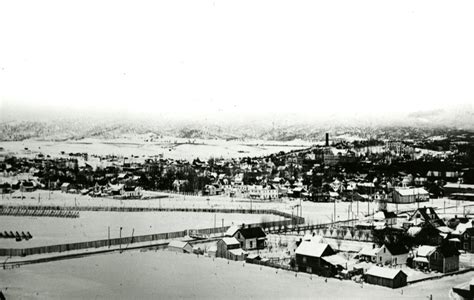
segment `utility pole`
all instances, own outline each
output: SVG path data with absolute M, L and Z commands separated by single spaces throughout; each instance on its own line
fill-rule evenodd
M 121 238 L 122 227 L 120 227 L 119 236 L 120 240 L 119 238 L 119 244 L 120 254 L 122 252 L 121 249 L 121 245 L 122 241 Z
M 110 226 L 108 226 L 108 248 L 110 248 Z

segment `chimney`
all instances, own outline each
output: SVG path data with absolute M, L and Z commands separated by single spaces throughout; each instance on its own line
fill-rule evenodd
M 329 146 L 329 133 L 326 133 L 325 135 L 326 141 L 325 145 L 328 146 Z

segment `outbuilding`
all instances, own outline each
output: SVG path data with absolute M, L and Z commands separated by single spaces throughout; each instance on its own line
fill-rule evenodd
M 402 271 L 403 270 L 392 268 L 387 268 L 374 266 L 368 270 L 365 275 L 366 282 L 372 284 L 393 288 L 397 288 L 402 287 L 407 285 L 407 274 Z
M 193 247 L 189 242 L 179 241 L 171 241 L 168 245 L 168 250 L 171 251 L 183 253 L 192 253 L 193 249 Z
M 247 253 L 240 247 L 240 243 L 236 238 L 232 237 L 225 237 L 221 239 L 217 242 L 217 244 L 216 257 L 220 257 L 225 258 L 231 260 L 245 260 Z

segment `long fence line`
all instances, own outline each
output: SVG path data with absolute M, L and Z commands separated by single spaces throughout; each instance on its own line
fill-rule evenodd
M 159 207 L 132 207 L 96 206 L 80 206 L 40 205 L 16 205 L 12 206 L 4 205 L 0 205 L 0 209 L 17 208 L 32 210 L 56 210 L 79 211 L 102 211 L 125 212 L 143 212 L 147 211 L 162 212 L 196 212 L 219 213 L 257 214 L 272 214 L 287 218 L 292 218 L 296 220 L 304 218 L 287 213 L 272 209 L 254 209 L 232 208 L 181 208 Z
M 179 231 L 135 236 L 80 242 L 54 245 L 25 248 L 10 248 L 8 249 L 0 248 L 0 256 L 25 256 L 29 255 L 50 253 L 63 252 L 74 250 L 81 250 L 90 248 L 111 247 L 109 246 L 123 245 L 173 239 L 187 236 L 191 233 L 199 235 L 209 236 L 213 234 L 223 234 L 230 226 L 218 227 L 199 229 L 190 229 Z M 246 226 L 261 226 L 264 228 L 276 228 L 287 227 L 291 225 L 304 224 L 304 218 L 292 216 L 290 214 L 274 210 L 257 210 L 227 209 L 190 209 L 146 208 L 128 208 L 124 207 L 114 208 L 109 207 L 107 211 L 170 211 L 209 212 L 238 213 L 273 214 L 291 219 L 276 221 L 251 224 Z M 84 210 L 92 210 L 96 208 L 101 212 L 103 207 L 80 207 Z M 61 209 L 67 209 L 67 207 L 57 207 Z M 48 209 L 53 209 L 56 207 L 48 207 Z

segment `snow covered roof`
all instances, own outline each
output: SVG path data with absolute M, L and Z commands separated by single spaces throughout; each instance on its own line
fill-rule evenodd
M 371 256 L 375 256 L 376 254 L 380 249 L 379 247 L 374 247 L 374 245 L 370 245 L 361 249 L 358 254 L 360 255 Z
M 345 268 L 348 262 L 346 259 L 336 254 L 332 255 L 323 257 L 322 259 L 331 264 L 335 266 L 341 266 L 344 268 Z
M 454 232 L 453 230 L 453 234 L 462 234 L 467 230 L 465 229 L 473 227 L 471 222 L 466 222 L 468 223 L 459 223 L 456 228 Z
M 420 257 L 416 257 L 415 256 L 414 261 L 417 262 L 429 263 L 428 259 L 425 257 L 418 256 Z
M 187 242 L 179 241 L 174 240 L 176 241 L 171 241 L 168 245 L 168 247 L 183 248 L 188 244 Z
M 431 255 L 436 249 L 437 248 L 433 246 L 429 246 L 425 245 L 424 246 L 420 246 L 417 251 L 417 256 L 420 256 L 425 257 Z
M 429 194 L 425 189 L 421 188 L 410 188 L 408 189 L 396 189 L 396 192 L 403 196 L 420 195 L 427 195 Z
M 225 236 L 231 237 L 232 236 L 241 228 L 239 227 L 241 226 L 233 225 L 229 227 L 225 233 Z
M 296 254 L 314 257 L 321 257 L 326 250 L 327 249 L 333 249 L 327 244 L 323 243 L 319 243 L 303 241 L 296 250 Z
M 441 226 L 437 227 L 437 230 L 443 233 L 451 233 L 453 230 L 450 228 L 446 226 Z
M 470 184 L 456 183 L 446 183 L 446 185 L 444 185 L 444 188 L 448 188 L 465 189 L 474 189 L 474 184 Z
M 222 238 L 223 242 L 227 245 L 234 245 L 236 244 L 240 245 L 240 243 L 236 238 L 232 237 L 226 237 Z
M 389 279 L 393 279 L 401 272 L 406 275 L 402 270 L 398 269 L 386 268 L 375 266 L 371 267 L 366 273 L 366 275 L 370 275 Z
M 229 250 L 229 252 L 237 256 L 244 255 L 248 254 L 247 253 L 247 252 L 240 248 L 236 249 L 233 249 Z
M 420 232 L 422 228 L 417 226 L 413 226 L 409 228 L 408 228 L 407 232 L 409 236 L 415 237 L 413 236 L 415 236 Z

